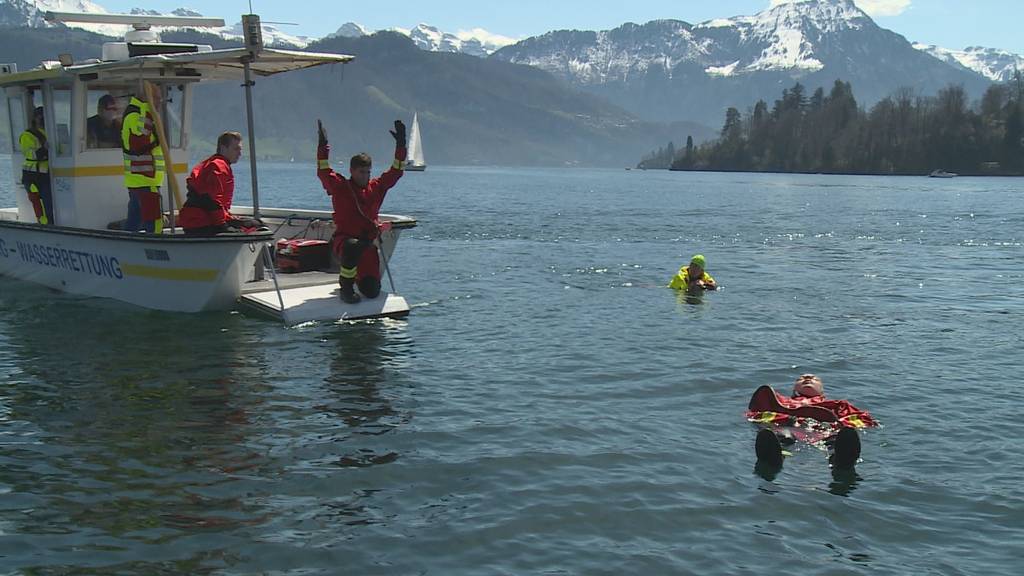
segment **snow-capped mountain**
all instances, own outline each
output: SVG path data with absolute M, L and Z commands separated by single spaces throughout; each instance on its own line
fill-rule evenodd
M 435 27 L 424 24 L 420 24 L 411 30 L 393 29 L 410 37 L 419 48 L 426 51 L 463 53 L 479 57 L 486 56 L 506 45 L 514 43 L 514 40 L 493 36 L 481 30 L 475 32 L 464 32 L 457 35 L 440 31 Z
M 744 111 L 760 97 L 771 103 L 783 89 L 798 80 L 811 92 L 820 85 L 827 91 L 837 78 L 851 82 L 858 100 L 867 106 L 905 85 L 929 95 L 950 83 L 964 84 L 972 94 L 980 94 L 989 81 L 960 66 L 954 67 L 914 48 L 904 37 L 880 27 L 850 0 L 797 0 L 778 4 L 755 15 L 716 19 L 695 25 L 677 20 L 656 20 L 641 25 L 629 23 L 607 32 L 557 31 L 530 38 L 497 51 L 490 57 L 542 68 L 585 90 L 606 98 L 647 119 L 685 119 L 718 125 L 726 107 L 733 106 Z
M 969 47 L 960 51 L 943 48 L 919 43 L 915 43 L 914 47 L 941 60 L 973 71 L 995 82 L 1006 82 L 1012 79 L 1017 70 L 1024 71 L 1024 57 L 1004 50 L 979 47 Z
M 458 52 L 480 57 L 487 56 L 505 46 L 515 43 L 515 39 L 493 34 L 480 28 L 469 31 L 461 31 L 455 34 L 444 32 L 435 27 L 421 23 L 411 30 L 397 27 L 387 30 L 397 32 L 409 37 L 417 47 L 425 51 L 442 52 Z M 327 37 L 357 37 L 369 35 L 373 32 L 356 23 L 349 22 L 343 25 L 335 32 Z
M 582 84 L 600 84 L 627 80 L 654 67 L 666 71 L 669 78 L 678 64 L 699 64 L 709 76 L 733 76 L 766 71 L 780 71 L 798 75 L 819 71 L 825 67 L 823 61 L 836 46 L 829 41 L 844 34 L 878 28 L 870 18 L 849 0 L 807 0 L 781 4 L 756 15 L 712 20 L 695 26 L 678 20 L 659 20 L 640 25 L 630 23 L 613 30 L 599 32 L 557 31 L 527 40 L 501 51 L 497 57 L 543 68 Z
M 44 12 L 49 11 L 80 12 L 93 13 L 108 13 L 102 7 L 87 0 L 2 0 L 0 4 L 0 25 L 7 26 L 22 26 L 41 27 L 50 25 L 43 18 Z M 82 28 L 97 32 L 105 25 L 83 24 Z
M 80 12 L 95 14 L 109 14 L 107 10 L 101 6 L 88 0 L 0 0 L 0 26 L 17 26 L 46 27 L 55 26 L 42 18 L 45 11 Z M 311 40 L 306 37 L 289 34 L 271 25 L 262 25 L 264 42 L 269 45 L 281 45 L 299 47 L 305 47 Z M 122 37 L 131 27 L 122 25 L 83 23 L 67 23 L 59 25 L 81 29 L 116 38 Z M 241 41 L 242 37 L 241 21 L 233 25 L 216 28 L 205 28 L 203 31 L 231 40 Z M 180 8 L 173 11 L 168 15 L 185 16 L 204 16 L 197 11 L 185 8 Z M 165 15 L 158 11 L 140 8 L 130 10 L 131 14 Z M 166 32 L 179 29 L 172 27 L 154 27 L 157 32 Z
M 373 32 L 367 29 L 361 25 L 353 22 L 349 22 L 344 24 L 335 32 L 325 37 L 326 38 L 340 37 L 351 38 L 356 38 L 372 34 Z
M 823 58 L 827 56 L 828 47 L 822 45 L 826 38 L 875 27 L 869 16 L 847 0 L 813 1 L 784 3 L 757 15 L 714 20 L 694 26 L 694 34 L 704 40 L 708 55 L 719 66 L 709 66 L 708 73 L 723 76 L 763 71 L 815 72 L 824 68 Z M 723 65 L 723 60 L 730 60 L 736 56 L 740 57 Z
M 515 39 L 494 34 L 482 29 L 449 33 L 427 24 L 420 24 L 412 29 L 392 28 L 388 30 L 405 34 L 422 50 L 442 52 L 457 52 L 484 57 L 505 46 L 514 43 Z M 42 19 L 45 11 L 80 12 L 99 14 L 109 13 L 104 7 L 88 0 L 0 0 L 0 26 L 23 26 L 38 27 L 53 26 Z M 304 48 L 317 38 L 292 33 L 265 22 L 262 26 L 264 42 L 269 45 Z M 69 27 L 82 29 L 112 37 L 122 37 L 131 27 L 118 25 L 82 23 L 67 23 Z M 229 26 L 202 30 L 234 42 L 242 39 L 241 21 Z M 334 33 L 327 36 L 360 37 L 374 33 L 359 24 L 349 22 L 343 25 Z M 189 8 L 179 8 L 168 14 L 180 16 L 204 16 Z M 131 14 L 165 15 L 159 11 L 141 8 L 131 9 Z M 177 30 L 172 27 L 154 27 L 159 33 Z
M 304 48 L 316 39 L 305 36 L 290 34 L 273 25 L 261 23 L 262 34 L 264 44 L 271 46 L 275 46 Z M 236 40 L 240 42 L 243 40 L 243 30 L 241 20 L 231 26 L 223 28 L 207 29 L 207 30 L 228 40 Z

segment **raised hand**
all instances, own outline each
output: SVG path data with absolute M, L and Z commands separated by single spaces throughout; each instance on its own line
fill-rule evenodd
M 320 120 L 318 118 L 317 122 L 318 130 L 318 147 L 322 147 L 328 144 L 327 134 Z
M 405 148 L 406 144 L 406 129 L 404 123 L 400 120 L 395 120 L 394 125 L 394 130 L 389 131 L 395 140 L 396 142 L 396 146 Z

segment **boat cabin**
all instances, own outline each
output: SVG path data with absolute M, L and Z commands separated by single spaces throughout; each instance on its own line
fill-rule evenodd
M 128 16 L 98 15 L 104 23 L 130 24 L 135 28 L 127 33 L 125 41 L 104 43 L 101 59 L 73 63 L 67 54 L 27 72 L 19 72 L 14 64 L 0 64 L 0 86 L 4 99 L 2 113 L 7 116 L 9 142 L 12 152 L 12 170 L 18 185 L 23 160 L 18 137 L 29 127 L 35 107 L 43 107 L 55 221 L 58 226 L 91 229 L 116 229 L 126 215 L 127 195 L 124 184 L 124 160 L 120 138 L 121 117 L 133 95 L 145 101 L 145 89 L 159 93 L 161 103 L 157 111 L 163 125 L 168 150 L 162 208 L 173 220 L 175 210 L 182 205 L 191 152 L 193 89 L 200 82 L 214 80 L 244 80 L 248 90 L 251 75 L 263 76 L 320 65 L 348 62 L 352 56 L 280 50 L 262 47 L 257 18 L 253 34 L 246 36 L 247 47 L 214 51 L 209 45 L 163 44 L 151 26 L 223 26 L 222 19 L 132 15 Z M 0 218 L 28 223 L 36 220 L 26 193 L 18 193 L 16 216 L 6 209 Z M 47 16 L 60 21 L 62 13 L 51 13 Z M 74 14 L 77 21 L 88 15 Z M 243 21 L 249 31 L 253 23 Z

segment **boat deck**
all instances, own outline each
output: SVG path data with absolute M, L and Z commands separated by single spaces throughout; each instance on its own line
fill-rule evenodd
M 273 278 L 245 284 L 240 301 L 241 303 L 259 312 L 281 320 L 289 326 L 312 321 L 331 321 L 364 319 L 388 317 L 399 318 L 408 315 L 410 309 L 405 299 L 399 295 L 382 292 L 377 298 L 369 299 L 365 298 L 356 304 L 347 304 L 340 299 L 337 275 L 330 272 L 312 271 L 307 272 L 277 275 L 280 293 L 274 288 Z
M 288 273 L 277 272 L 278 285 L 282 291 L 287 289 L 302 288 L 314 286 L 330 285 L 336 287 L 338 286 L 338 276 L 336 272 L 316 271 L 306 271 L 308 272 Z M 242 295 L 267 291 L 273 291 L 275 287 L 271 274 L 267 271 L 265 280 L 246 282 L 242 288 Z

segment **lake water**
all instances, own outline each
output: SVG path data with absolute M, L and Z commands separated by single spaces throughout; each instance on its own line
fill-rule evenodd
M 1024 553 L 1020 379 L 1024 301 L 1024 181 L 1017 179 L 939 179 L 432 167 L 425 174 L 407 174 L 385 203 L 385 211 L 416 216 L 421 225 L 403 235 L 392 263 L 398 289 L 414 306 L 408 320 L 292 328 L 238 313 L 175 315 L 59 294 L 2 278 L 0 286 L 0 573 L 237 574 L 1014 574 Z M 787 390 L 798 373 L 822 374 L 828 394 L 870 410 L 885 426 L 862 433 L 863 458 L 854 475 L 832 475 L 822 451 L 799 449 L 772 481 L 754 472 L 753 427 L 743 419 L 748 396 L 761 383 Z M 267 165 L 260 180 L 264 206 L 328 207 L 310 166 Z M 663 287 L 682 264 L 699 251 L 723 289 L 691 302 Z M 0 202 L 13 203 L 8 161 L 3 158 Z

